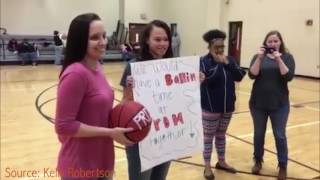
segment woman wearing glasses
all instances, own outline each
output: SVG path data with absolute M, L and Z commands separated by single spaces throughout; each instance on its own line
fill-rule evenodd
M 203 156 L 205 164 L 204 177 L 209 180 L 214 179 L 214 175 L 211 169 L 211 157 L 213 142 L 213 138 L 215 138 L 215 145 L 218 157 L 218 161 L 216 164 L 216 169 L 220 169 L 232 173 L 236 173 L 236 169 L 227 164 L 225 157 L 226 133 L 234 108 L 236 98 L 235 93 L 235 81 L 240 82 L 245 75 L 245 71 L 241 69 L 233 58 L 224 55 L 224 43 L 226 36 L 225 32 L 218 30 L 210 30 L 203 35 L 204 41 L 208 43 L 209 53 L 201 58 L 200 63 L 201 91 L 202 118 L 204 131 L 204 147 Z

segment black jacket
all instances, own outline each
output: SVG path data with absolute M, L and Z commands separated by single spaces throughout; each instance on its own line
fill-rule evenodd
M 36 52 L 36 50 L 34 46 L 34 44 L 29 44 L 31 43 L 24 41 L 26 42 L 22 42 L 19 44 L 18 45 L 17 49 L 18 53 L 25 53 L 32 52 Z
M 214 61 L 213 57 L 210 53 L 200 58 L 200 71 L 204 73 L 206 77 L 204 81 L 202 82 L 201 87 L 201 103 L 202 109 L 209 112 L 219 113 L 234 112 L 234 106 L 236 98 L 235 91 L 235 81 L 240 82 L 246 73 L 242 68 L 238 66 L 233 58 L 228 56 L 227 58 L 229 62 L 228 64 L 219 63 Z
M 62 40 L 60 39 L 59 35 L 54 35 L 54 38 L 53 38 L 55 46 L 62 46 L 63 44 Z

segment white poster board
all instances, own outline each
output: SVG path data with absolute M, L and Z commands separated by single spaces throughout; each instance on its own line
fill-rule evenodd
M 155 166 L 170 160 L 188 156 L 196 152 L 202 152 L 203 148 L 203 131 L 201 115 L 200 93 L 199 70 L 199 56 L 187 57 L 164 59 L 131 63 L 131 70 L 134 81 L 134 86 L 133 90 L 134 100 L 144 105 L 150 113 L 153 120 L 150 132 L 146 138 L 139 143 L 139 149 L 141 164 L 141 170 L 145 171 Z

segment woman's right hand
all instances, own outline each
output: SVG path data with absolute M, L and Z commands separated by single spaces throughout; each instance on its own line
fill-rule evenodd
M 265 48 L 263 47 L 261 47 L 259 48 L 257 53 L 259 58 L 261 59 L 265 54 Z
M 112 129 L 111 138 L 117 142 L 121 144 L 126 146 L 134 144 L 133 142 L 128 139 L 125 135 L 125 133 L 133 131 L 133 128 L 123 128 L 117 127 Z
M 130 75 L 131 76 L 127 76 L 126 83 L 126 87 L 133 88 L 134 86 L 134 80 L 132 76 Z

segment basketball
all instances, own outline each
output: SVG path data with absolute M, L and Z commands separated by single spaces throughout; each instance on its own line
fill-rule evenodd
M 125 134 L 128 139 L 133 142 L 136 143 L 142 140 L 146 137 L 149 132 L 152 121 L 152 119 L 149 113 L 145 107 L 139 103 L 134 101 L 128 101 L 123 103 L 119 104 L 112 109 L 109 127 L 111 128 L 118 127 L 128 128 L 130 127 L 134 129 L 134 130 Z

